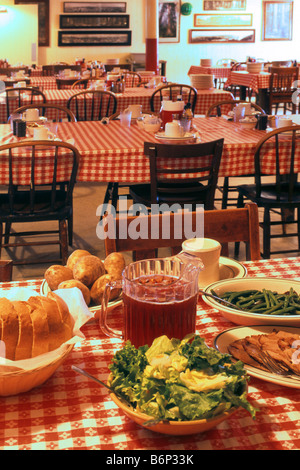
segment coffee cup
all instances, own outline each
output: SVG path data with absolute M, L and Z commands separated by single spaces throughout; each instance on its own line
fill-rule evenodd
M 184 130 L 178 121 L 173 121 L 165 124 L 165 136 L 168 137 L 182 137 L 184 133 Z
M 200 288 L 202 288 L 216 281 L 220 280 L 220 270 L 219 265 L 221 250 L 221 246 L 219 242 L 213 239 L 205 238 L 195 238 L 186 240 L 182 244 L 182 250 L 187 253 L 191 254 L 201 259 L 204 266 L 204 270 L 199 273 L 198 280 L 198 284 Z
M 142 112 L 142 105 L 141 105 L 135 104 L 137 105 L 129 105 L 128 108 L 130 112 L 131 110 L 132 115 L 131 115 L 133 120 L 141 116 Z
M 293 120 L 290 118 L 283 117 L 279 117 L 277 123 L 277 127 L 279 128 L 283 127 L 292 126 L 293 124 Z
M 26 110 L 24 114 L 23 112 L 23 119 L 26 121 L 37 121 L 39 118 L 39 110 L 36 108 L 30 108 Z
M 33 131 L 33 136 L 34 140 L 48 140 L 48 129 L 44 127 L 35 127 Z

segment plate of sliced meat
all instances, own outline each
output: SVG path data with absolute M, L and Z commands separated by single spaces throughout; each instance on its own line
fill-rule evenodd
M 221 333 L 214 339 L 214 347 L 223 353 L 229 354 L 235 359 L 243 362 L 249 375 L 270 382 L 294 388 L 300 388 L 300 328 L 284 326 L 264 325 L 258 325 L 256 326 L 244 326 L 232 328 Z M 268 355 L 278 365 L 286 371 L 284 376 L 270 371 L 263 359 L 264 355 Z

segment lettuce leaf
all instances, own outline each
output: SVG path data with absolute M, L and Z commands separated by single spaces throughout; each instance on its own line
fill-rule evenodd
M 186 420 L 204 419 L 211 418 L 225 410 L 229 410 L 232 406 L 240 406 L 244 408 L 255 418 L 256 409 L 248 402 L 245 390 L 248 378 L 242 362 L 233 363 L 230 356 L 208 347 L 200 336 L 194 335 L 181 341 L 176 339 L 170 339 L 165 336 L 157 338 L 150 347 L 144 346 L 137 349 L 128 341 L 122 349 L 117 351 L 110 366 L 112 376 L 111 387 L 130 401 L 134 407 L 150 416 L 157 419 Z M 184 384 L 180 379 L 180 372 L 175 369 L 172 360 L 172 355 L 182 355 L 185 371 L 189 370 L 202 371 L 202 374 L 195 374 L 199 379 L 220 374 L 231 379 L 226 379 L 220 388 L 212 389 L 208 387 L 201 392 L 190 390 L 188 382 Z M 164 364 L 171 364 L 167 370 L 163 371 L 164 361 L 160 366 L 150 364 L 156 364 L 156 360 L 162 357 L 165 362 L 166 356 L 170 355 L 170 361 Z M 211 380 L 205 380 L 209 384 Z

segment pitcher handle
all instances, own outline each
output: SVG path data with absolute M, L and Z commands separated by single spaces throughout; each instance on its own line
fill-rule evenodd
M 118 281 L 113 281 L 109 283 L 105 286 L 104 292 L 102 300 L 102 306 L 99 317 L 99 325 L 102 330 L 104 334 L 110 337 L 116 337 L 122 339 L 124 338 L 123 333 L 120 331 L 115 330 L 109 327 L 107 324 L 108 304 L 110 297 L 111 290 L 115 288 L 121 289 L 122 287 L 122 281 L 120 280 L 116 280 Z

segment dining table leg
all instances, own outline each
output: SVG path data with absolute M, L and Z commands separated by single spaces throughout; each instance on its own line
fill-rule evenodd
M 256 102 L 267 114 L 271 114 L 268 91 L 267 89 L 259 89 L 257 94 L 256 95 Z

